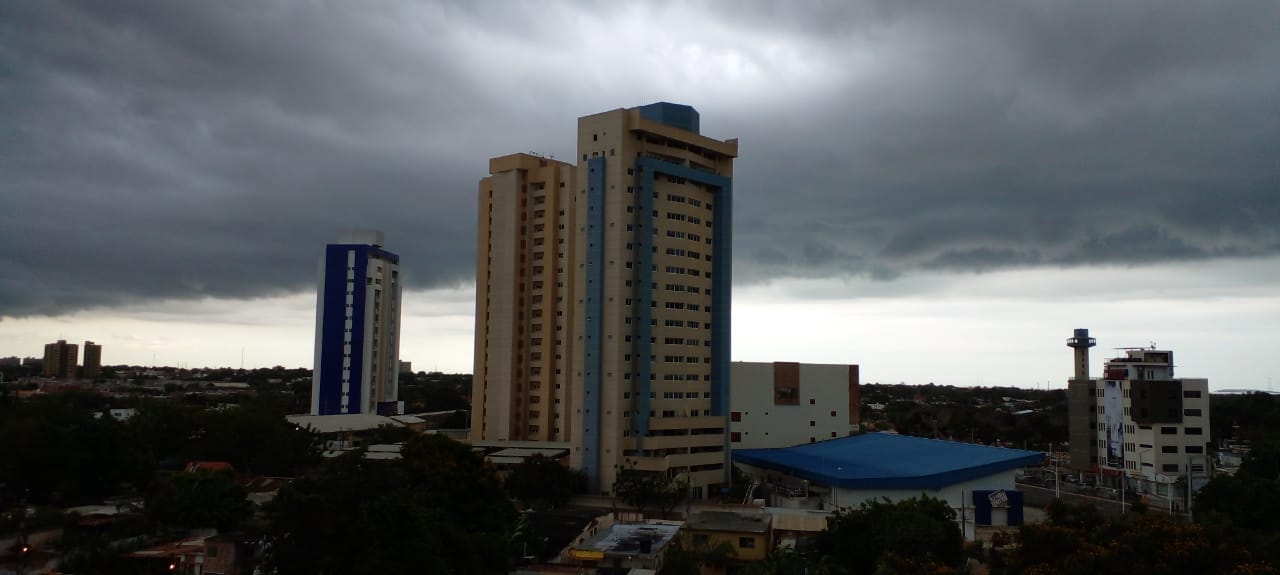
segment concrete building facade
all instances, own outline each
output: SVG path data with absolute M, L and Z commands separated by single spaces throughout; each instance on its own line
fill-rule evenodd
M 730 444 L 731 449 L 783 447 L 847 436 L 857 430 L 860 422 L 860 395 L 859 366 L 842 364 L 805 364 L 789 362 L 760 363 L 756 362 L 732 362 L 731 379 Z
M 1119 348 L 1123 355 L 1105 361 L 1102 378 L 1087 379 L 1087 356 L 1083 375 L 1080 366 L 1070 384 L 1078 387 L 1076 394 L 1091 401 L 1080 401 L 1069 391 L 1069 431 L 1072 441 L 1072 466 L 1098 474 L 1101 482 L 1119 486 L 1122 482 L 1127 488 L 1160 500 L 1157 504 L 1183 509 L 1187 502 L 1187 486 L 1193 492 L 1209 480 L 1212 446 L 1210 434 L 1210 397 L 1207 379 L 1175 377 L 1173 351 L 1158 349 L 1154 345 L 1146 348 Z M 1087 330 L 1076 330 L 1076 336 L 1067 342 L 1080 353 L 1079 340 L 1087 335 Z M 1081 416 L 1082 403 L 1089 417 Z M 1089 436 L 1077 441 L 1076 436 Z
M 1096 436 L 1097 422 L 1096 397 L 1097 393 L 1095 383 L 1089 376 L 1089 349 L 1096 345 L 1095 338 L 1090 337 L 1088 329 L 1079 328 L 1074 330 L 1073 337 L 1067 340 L 1067 345 L 1074 349 L 1074 375 L 1068 382 L 1068 452 L 1070 465 L 1078 471 L 1089 471 L 1097 466 Z
M 101 373 L 101 345 L 97 344 L 92 341 L 84 341 L 83 365 L 81 371 L 81 377 L 88 379 L 93 379 L 98 377 Z
M 571 465 L 586 472 L 592 491 L 609 492 L 618 468 L 628 467 L 689 477 L 695 497 L 704 496 L 728 479 L 726 431 L 729 408 L 729 339 L 731 252 L 732 165 L 737 153 L 737 140 L 717 140 L 699 134 L 699 114 L 689 106 L 659 103 L 579 118 L 576 166 L 525 154 L 495 158 L 480 185 L 473 438 L 565 441 L 572 444 Z
M 897 501 L 925 494 L 945 501 L 959 512 L 964 509 L 972 511 L 979 525 L 1017 525 L 1022 523 L 1022 495 L 1015 489 L 1014 478 L 1020 468 L 1044 462 L 1044 453 L 883 433 L 865 433 L 858 435 L 783 448 L 743 449 L 733 451 L 733 461 L 752 481 L 747 497 L 764 499 L 772 507 L 836 510 L 856 508 L 866 501 L 886 499 Z
M 481 181 L 479 199 L 472 433 L 475 439 L 504 440 L 565 441 L 574 434 L 567 407 L 573 402 L 574 392 L 570 375 L 574 348 L 568 343 L 575 332 L 573 321 L 579 308 L 571 304 L 573 279 L 578 275 L 576 229 L 571 223 L 574 165 L 528 154 L 517 154 L 490 159 L 490 175 Z
M 399 337 L 401 287 L 397 255 L 382 249 L 383 237 L 380 231 L 344 233 L 338 243 L 328 244 L 321 264 L 317 304 L 311 411 L 313 415 L 376 413 L 387 415 L 398 413 Z
M 79 345 L 67 343 L 64 339 L 45 346 L 42 374 L 46 377 L 55 377 L 64 379 L 77 377 L 79 353 Z

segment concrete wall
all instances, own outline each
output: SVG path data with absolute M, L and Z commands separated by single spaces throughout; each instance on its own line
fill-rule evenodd
M 824 507 L 838 509 L 844 507 L 855 507 L 866 501 L 885 497 L 893 501 L 897 501 L 918 496 L 923 493 L 931 497 L 944 500 L 952 507 L 958 509 L 963 505 L 972 509 L 972 492 L 976 490 L 1014 490 L 1014 469 L 948 486 L 938 490 L 854 490 L 838 488 L 829 491 Z
M 732 379 L 730 426 L 732 449 L 783 447 L 847 436 L 855 427 L 857 408 L 851 406 L 851 391 L 856 389 L 857 365 L 734 362 L 731 369 Z

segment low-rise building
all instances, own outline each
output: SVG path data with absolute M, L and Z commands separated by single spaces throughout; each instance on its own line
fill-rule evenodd
M 619 571 L 646 569 L 656 573 L 661 571 L 664 554 L 682 526 L 682 522 L 659 520 L 646 520 L 639 518 L 618 517 L 619 513 L 600 516 L 588 526 L 577 539 L 563 551 L 560 562 L 575 565 L 588 569 L 608 569 Z
M 250 575 L 255 573 L 255 555 L 258 547 L 257 542 L 246 538 L 242 533 L 229 533 L 216 535 L 205 539 L 205 547 L 201 575 Z
M 785 448 L 738 450 L 733 453 L 734 463 L 752 479 L 750 498 L 761 498 L 774 507 L 830 509 L 834 510 L 854 508 L 866 501 L 884 498 L 899 501 L 924 494 L 945 501 L 959 512 L 974 511 L 981 525 L 1018 525 L 1022 523 L 1022 496 L 1013 486 L 1017 469 L 1044 461 L 1045 453 L 882 433 L 866 434 Z
M 685 523 L 681 536 L 685 547 L 691 549 L 716 549 L 722 547 L 733 549 L 731 564 L 742 565 L 765 560 L 773 547 L 772 526 L 772 515 L 764 511 L 743 509 L 739 510 L 702 510 L 691 513 Z M 703 564 L 702 575 L 721 575 L 727 570 Z

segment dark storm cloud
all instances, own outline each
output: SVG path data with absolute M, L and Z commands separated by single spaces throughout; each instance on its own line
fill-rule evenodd
M 852 65 L 840 88 L 798 114 L 826 114 L 825 123 L 794 119 L 795 131 L 744 123 L 738 206 L 763 206 L 760 233 L 739 231 L 740 253 L 761 255 L 737 267 L 750 277 L 864 272 L 890 279 L 913 269 L 982 270 L 1028 266 L 1163 262 L 1193 259 L 1274 255 L 1280 250 L 1280 161 L 1280 75 L 1274 61 L 1280 50 L 1280 12 L 1274 4 L 1015 3 L 998 5 L 888 3 L 808 13 L 765 4 L 738 13 L 748 22 L 765 16 L 791 32 L 819 31 L 828 50 L 846 53 Z M 822 234 L 827 250 L 814 251 L 798 230 Z M 769 153 L 774 141 L 805 143 L 780 156 Z M 815 260 L 815 253 L 831 254 L 827 261 Z M 857 54 L 876 54 L 869 64 Z
M 740 280 L 861 274 L 889 280 L 920 269 L 964 270 L 1260 256 L 1280 253 L 1280 72 L 1280 12 L 1274 4 L 1060 3 L 982 4 L 836 3 L 813 9 L 791 3 L 696 4 L 650 8 L 650 4 L 408 4 L 31 2 L 0 5 L 0 316 L 50 313 L 163 298 L 256 297 L 312 288 L 320 246 L 346 228 L 383 228 L 413 287 L 469 284 L 473 277 L 475 186 L 490 156 L 532 149 L 570 155 L 576 116 L 665 98 L 698 106 L 707 135 L 742 139 L 736 186 L 736 269 Z
M 162 297 L 256 297 L 306 288 L 313 283 L 321 246 L 347 228 L 383 228 L 393 249 L 406 255 L 408 280 L 422 286 L 464 282 L 471 276 L 473 225 L 475 180 L 485 164 L 471 135 L 488 127 L 485 96 L 471 93 L 445 47 L 397 41 L 396 14 L 335 13 L 310 4 L 267 6 L 254 3 L 122 4 L 49 2 L 6 5 L 0 20 L 0 57 L 11 74 L 3 80 L 5 186 L 0 255 L 0 315 L 48 313 Z

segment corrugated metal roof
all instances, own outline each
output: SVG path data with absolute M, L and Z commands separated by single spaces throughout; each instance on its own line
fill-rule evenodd
M 313 431 L 321 434 L 356 431 L 364 431 L 374 429 L 384 425 L 399 425 L 389 417 L 373 414 L 346 414 L 344 415 L 290 415 L 285 417 L 289 422 L 302 427 L 309 428 Z
M 568 449 L 556 448 L 520 448 L 513 447 L 500 450 L 491 454 L 491 456 L 526 458 L 535 455 L 541 455 L 545 457 L 557 457 L 568 453 Z
M 801 509 L 767 508 L 766 510 L 773 516 L 773 528 L 777 531 L 810 532 L 814 533 L 823 531 L 827 529 L 829 519 L 833 514 L 829 511 Z
M 732 453 L 733 461 L 773 470 L 824 485 L 852 489 L 940 489 L 946 486 L 1040 462 L 1045 458 L 1043 453 L 883 433 L 869 433 L 786 448 L 737 450 Z
M 757 510 L 701 510 L 692 513 L 685 522 L 685 528 L 692 530 L 735 532 L 742 533 L 767 533 L 773 517 L 768 513 Z

